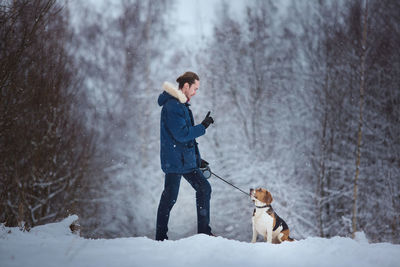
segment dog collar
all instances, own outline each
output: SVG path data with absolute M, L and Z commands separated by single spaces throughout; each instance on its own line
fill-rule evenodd
M 257 206 L 256 204 L 256 208 L 261 208 L 259 209 L 264 208 L 271 207 L 271 205 Z

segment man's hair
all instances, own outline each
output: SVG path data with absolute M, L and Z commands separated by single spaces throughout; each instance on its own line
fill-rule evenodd
M 179 89 L 182 89 L 185 83 L 188 83 L 189 85 L 190 86 L 195 83 L 195 80 L 200 80 L 198 75 L 196 73 L 188 71 L 189 72 L 186 72 L 176 79 L 176 82 L 180 83 L 179 84 Z

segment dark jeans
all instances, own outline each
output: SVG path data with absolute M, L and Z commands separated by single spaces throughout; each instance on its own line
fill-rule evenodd
M 181 177 L 182 176 L 189 182 L 196 192 L 197 221 L 198 223 L 198 233 L 211 234 L 211 229 L 209 225 L 210 221 L 210 210 L 211 186 L 201 171 L 198 169 L 190 173 L 184 174 L 177 174 L 169 173 L 165 175 L 165 179 L 164 190 L 161 196 L 157 214 L 156 236 L 156 240 L 162 240 L 167 239 L 168 225 L 170 212 L 176 201 L 178 195 Z

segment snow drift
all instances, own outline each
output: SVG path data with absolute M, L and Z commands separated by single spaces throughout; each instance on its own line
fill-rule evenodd
M 2 267 L 21 266 L 56 266 L 60 267 L 69 266 L 91 266 L 95 267 L 108 266 L 166 266 L 188 266 L 192 267 L 217 266 L 322 266 L 399 266 L 400 245 L 385 243 L 369 244 L 364 235 L 360 232 L 355 240 L 348 238 L 338 237 L 327 239 L 315 237 L 293 242 L 288 242 L 277 245 L 261 242 L 253 244 L 226 239 L 222 237 L 211 237 L 204 235 L 197 235 L 174 241 L 157 242 L 146 237 L 107 239 L 86 239 L 72 233 L 69 227 L 71 223 L 79 218 L 76 216 L 71 216 L 60 222 L 36 227 L 29 232 L 22 232 L 17 228 L 11 228 L 0 225 L 0 261 Z

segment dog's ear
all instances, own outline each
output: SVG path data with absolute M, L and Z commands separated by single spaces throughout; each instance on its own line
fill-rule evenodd
M 273 200 L 271 193 L 268 191 L 266 191 L 266 193 L 264 197 L 264 203 L 269 204 L 271 204 Z

